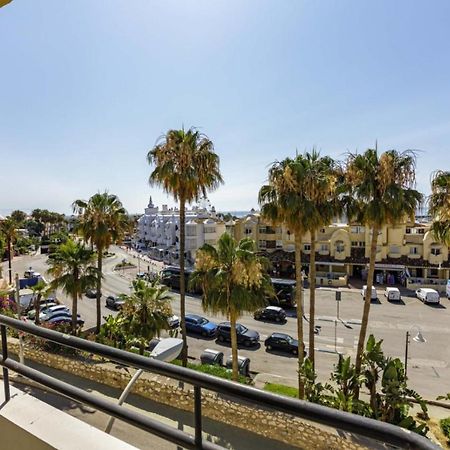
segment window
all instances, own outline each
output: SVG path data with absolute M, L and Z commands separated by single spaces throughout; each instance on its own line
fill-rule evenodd
M 399 254 L 400 252 L 400 247 L 399 247 L 396 245 L 391 245 L 389 249 L 389 252 L 393 254 Z
M 441 249 L 437 247 L 432 247 L 431 250 L 431 254 L 435 256 L 437 256 L 441 254 Z
M 244 234 L 245 233 L 247 235 L 253 234 L 252 233 L 252 229 L 250 228 L 245 228 Z
M 311 245 L 309 244 L 304 244 L 304 251 L 310 251 L 311 249 Z
M 262 248 L 266 248 L 267 246 L 267 241 L 265 240 L 259 240 L 259 247 Z
M 357 233 L 355 234 L 364 233 L 365 231 L 365 227 L 363 226 L 352 226 L 351 229 L 351 233 Z
M 320 249 L 320 251 L 325 252 L 329 250 L 328 245 L 329 244 L 321 244 Z
M 283 248 L 283 242 L 281 240 L 277 240 L 276 243 L 276 248 L 279 249 Z
M 358 243 L 359 245 L 358 241 L 352 241 L 351 244 L 352 247 L 358 247 Z
M 207 233 L 214 233 L 216 232 L 216 228 L 214 226 L 212 227 L 206 227 L 205 225 L 204 230 L 204 232 Z
M 260 228 L 259 226 L 259 233 L 264 234 L 266 233 L 266 228 L 265 226 L 261 226 Z
M 321 234 L 325 233 L 326 229 L 325 231 L 325 228 L 321 228 L 323 229 L 320 229 L 320 233 L 323 233 Z
M 359 247 L 365 247 L 365 242 L 363 241 L 359 241 Z
M 423 228 L 419 228 L 418 230 L 417 228 L 417 233 L 419 234 L 423 234 L 425 233 L 425 229 Z
M 407 234 L 411 234 L 411 228 L 406 228 L 405 234 L 406 233 Z
M 409 253 L 413 255 L 415 255 L 419 254 L 418 248 L 416 247 L 410 247 L 410 251 Z
M 338 242 L 337 240 L 335 246 L 337 254 L 338 253 L 343 253 L 345 250 L 345 246 L 343 241 L 339 240 Z

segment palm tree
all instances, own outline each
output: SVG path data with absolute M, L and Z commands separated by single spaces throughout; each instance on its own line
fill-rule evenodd
M 120 242 L 130 227 L 127 213 L 118 197 L 107 192 L 94 194 L 88 201 L 82 200 L 77 200 L 72 204 L 74 212 L 80 215 L 76 229 L 84 239 L 97 249 L 97 260 L 98 276 L 96 288 L 96 311 L 97 319 L 96 328 L 97 334 L 100 330 L 101 320 L 101 304 L 102 272 L 102 264 L 104 252 L 108 249 L 111 244 Z
M 348 215 L 350 220 L 354 219 L 358 222 L 370 228 L 371 234 L 369 265 L 366 292 L 356 358 L 356 369 L 359 374 L 361 370 L 362 358 L 367 330 L 371 300 L 371 294 L 373 283 L 378 237 L 384 225 L 399 223 L 407 218 L 413 219 L 417 208 L 422 199 L 422 195 L 415 188 L 415 170 L 416 156 L 412 151 L 399 152 L 395 150 L 387 151 L 379 155 L 377 149 L 368 149 L 364 154 L 350 154 L 347 160 L 346 179 L 353 202 L 350 206 Z M 360 392 L 356 392 L 357 397 Z
M 316 279 L 316 253 L 317 233 L 319 229 L 329 225 L 336 216 L 339 215 L 341 209 L 340 194 L 340 190 L 337 183 L 340 176 L 340 171 L 338 166 L 333 159 L 327 156 L 321 157 L 319 152 L 313 149 L 311 153 L 307 152 L 301 158 L 303 161 L 303 166 L 304 178 L 300 188 L 305 196 L 304 223 L 310 234 L 311 239 L 309 273 L 310 306 L 309 329 L 309 351 L 308 356 L 312 364 L 313 369 L 315 366 L 315 301 Z
M 294 232 L 295 256 L 296 297 L 297 309 L 297 330 L 299 345 L 299 349 L 304 348 L 303 323 L 303 296 L 303 285 L 302 262 L 301 256 L 303 243 L 303 235 L 309 230 L 313 228 L 312 224 L 318 220 L 313 203 L 308 199 L 306 186 L 309 175 L 307 156 L 297 155 L 294 159 L 288 158 L 273 164 L 269 170 L 268 184 L 261 187 L 259 194 L 259 199 L 262 217 L 274 224 L 285 225 L 290 232 Z M 304 352 L 300 350 L 298 354 L 298 366 L 299 370 L 298 381 L 299 398 L 304 398 L 304 383 L 301 374 L 304 356 Z M 312 350 L 310 342 L 309 354 Z
M 431 194 L 428 200 L 429 202 L 429 212 L 433 218 L 432 231 L 436 239 L 449 247 L 450 247 L 450 171 L 446 171 L 438 170 L 432 174 L 431 187 Z
M 43 296 L 49 294 L 47 293 L 51 290 L 49 285 L 46 284 L 43 280 L 39 280 L 37 284 L 31 287 L 32 292 L 33 290 L 34 298 L 35 320 L 35 324 L 38 325 L 40 324 L 40 302 Z
M 152 338 L 159 337 L 161 330 L 170 330 L 169 320 L 172 316 L 171 302 L 172 298 L 167 287 L 161 285 L 156 281 L 149 283 L 143 280 L 135 280 L 133 283 L 133 290 L 132 294 L 128 296 L 124 296 L 125 303 L 119 315 L 124 319 L 123 324 L 126 334 L 131 342 L 137 342 L 140 355 L 144 354 L 145 347 Z
M 181 328 L 183 343 L 182 358 L 183 366 L 187 366 L 187 343 L 185 321 L 185 278 L 184 274 L 185 264 L 185 213 L 186 203 L 197 201 L 209 191 L 213 191 L 223 182 L 219 168 L 219 157 L 214 151 L 214 146 L 207 136 L 192 128 L 186 131 L 183 127 L 181 130 L 170 130 L 164 135 L 160 139 L 153 149 L 148 152 L 147 157 L 149 164 L 156 166 L 149 178 L 150 185 L 157 185 L 162 187 L 164 191 L 174 196 L 175 200 L 179 201 L 180 218 L 179 239 L 180 275 L 180 302 Z
M 243 238 L 238 244 L 227 232 L 219 238 L 217 249 L 208 244 L 203 245 L 196 253 L 196 269 L 191 276 L 191 283 L 195 286 L 201 286 L 203 291 L 202 304 L 204 309 L 215 314 L 220 313 L 229 317 L 231 328 L 232 366 L 233 380 L 238 381 L 238 355 L 236 325 L 239 317 L 245 312 L 254 312 L 259 308 L 266 305 L 266 297 L 274 294 L 267 271 L 268 261 L 256 254 L 255 242 L 248 238 Z
M 7 246 L 8 260 L 9 284 L 12 284 L 12 260 L 14 251 L 13 244 L 17 237 L 16 231 L 17 225 L 15 221 L 11 218 L 7 218 L 0 223 L 0 231 L 3 235 L 6 241 Z
M 55 290 L 61 288 L 68 295 L 72 297 L 72 334 L 76 335 L 77 325 L 77 302 L 82 296 L 86 289 L 91 288 L 98 282 L 98 269 L 93 266 L 95 262 L 95 254 L 83 244 L 70 239 L 65 243 L 60 245 L 49 261 L 50 267 L 48 271 L 53 278 L 50 284 L 51 288 Z

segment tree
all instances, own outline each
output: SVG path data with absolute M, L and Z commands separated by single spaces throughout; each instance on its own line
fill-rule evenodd
M 417 208 L 422 199 L 422 195 L 415 188 L 415 166 L 416 158 L 414 153 L 410 151 L 400 152 L 393 150 L 387 151 L 379 155 L 377 149 L 368 149 L 364 154 L 349 154 L 346 167 L 346 179 L 353 201 L 348 208 L 350 220 L 354 220 L 370 228 L 371 232 L 369 266 L 366 292 L 356 358 L 356 371 L 360 373 L 363 353 L 368 324 L 378 239 L 384 225 L 399 223 L 406 218 L 413 219 Z M 355 396 L 359 395 L 358 389 Z
M 10 215 L 11 219 L 16 222 L 17 226 L 20 228 L 27 217 L 27 214 L 20 210 L 14 210 Z
M 428 200 L 429 202 L 429 212 L 432 217 L 433 221 L 431 229 L 436 239 L 450 248 L 450 171 L 446 171 L 438 170 L 432 174 L 431 187 L 431 194 Z
M 216 248 L 208 244 L 203 245 L 196 253 L 196 267 L 194 272 L 191 276 L 191 283 L 195 286 L 201 286 L 203 291 L 202 304 L 204 310 L 210 311 L 214 314 L 220 313 L 229 317 L 231 328 L 232 368 L 234 381 L 238 381 L 238 355 L 236 325 L 239 317 L 245 312 L 253 312 L 257 309 L 266 305 L 266 296 L 273 295 L 270 279 L 267 273 L 268 261 L 256 254 L 255 242 L 248 238 L 243 238 L 238 244 L 227 232 L 220 237 Z
M 35 324 L 38 325 L 40 324 L 40 302 L 42 298 L 42 296 L 47 295 L 50 290 L 50 286 L 46 284 L 43 280 L 39 280 L 37 284 L 31 287 L 32 292 L 33 290 L 34 298 L 35 320 Z
M 104 252 L 108 249 L 111 244 L 121 242 L 130 225 L 129 224 L 127 213 L 118 197 L 107 192 L 94 194 L 88 201 L 82 200 L 77 200 L 72 204 L 74 212 L 80 215 L 76 230 L 86 241 L 96 248 L 97 252 L 97 263 L 98 273 L 96 299 L 97 322 L 96 326 L 97 334 L 100 330 L 101 320 L 101 303 L 102 271 L 102 264 Z
M 9 280 L 9 284 L 12 284 L 12 260 L 14 252 L 13 245 L 14 242 L 17 238 L 16 230 L 17 226 L 16 222 L 12 219 L 8 217 L 0 223 L 0 231 L 2 235 L 3 235 L 7 245 L 8 261 Z
M 83 244 L 69 239 L 65 244 L 60 245 L 49 262 L 50 267 L 48 273 L 54 278 L 50 284 L 51 288 L 55 290 L 60 288 L 68 295 L 72 298 L 72 334 L 75 335 L 77 328 L 77 303 L 87 289 L 96 285 L 99 276 L 98 269 L 93 266 L 95 259 L 95 254 Z
M 138 343 L 139 349 L 139 353 L 143 356 L 146 344 L 155 336 L 159 337 L 161 330 L 170 330 L 169 319 L 173 316 L 171 305 L 172 298 L 167 287 L 160 285 L 158 281 L 148 282 L 141 279 L 132 281 L 133 293 L 128 296 L 124 296 L 125 302 L 119 315 L 124 319 L 123 326 L 129 341 Z
M 284 224 L 290 232 L 294 232 L 295 238 L 295 266 L 296 288 L 297 318 L 297 330 L 299 345 L 299 349 L 304 348 L 303 323 L 303 285 L 302 262 L 301 256 L 303 243 L 303 235 L 312 228 L 312 224 L 318 220 L 313 202 L 307 197 L 309 175 L 309 165 L 306 155 L 297 155 L 294 159 L 288 158 L 273 164 L 269 170 L 268 184 L 261 187 L 259 194 L 259 199 L 262 217 L 274 224 Z M 298 374 L 299 398 L 304 399 L 304 380 L 301 374 L 304 356 L 304 351 L 298 351 Z M 313 350 L 310 342 L 309 354 Z
M 209 191 L 213 191 L 223 182 L 219 168 L 219 157 L 214 151 L 214 146 L 207 136 L 192 128 L 186 131 L 183 127 L 181 130 L 170 130 L 161 137 L 153 149 L 148 152 L 147 159 L 149 163 L 155 167 L 149 178 L 150 185 L 157 185 L 162 187 L 164 191 L 174 196 L 175 200 L 179 201 L 180 217 L 179 239 L 180 283 L 180 315 L 183 344 L 182 357 L 183 366 L 187 366 L 187 344 L 185 320 L 185 278 L 184 274 L 185 264 L 185 213 L 186 203 L 197 201 Z

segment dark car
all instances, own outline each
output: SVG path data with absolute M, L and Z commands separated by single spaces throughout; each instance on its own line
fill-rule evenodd
M 87 289 L 85 293 L 85 296 L 89 298 L 96 298 L 97 296 L 97 290 L 95 289 Z
M 106 297 L 106 306 L 117 310 L 121 309 L 125 302 L 125 300 L 119 296 L 111 296 L 113 295 Z
M 272 349 L 281 351 L 295 355 L 299 354 L 298 353 L 298 340 L 294 339 L 289 335 L 282 333 L 273 333 L 266 339 L 264 343 L 267 350 L 272 350 Z M 304 354 L 306 357 L 306 353 L 304 350 Z
M 254 319 L 259 320 L 263 320 L 279 322 L 284 322 L 286 319 L 286 313 L 281 307 L 273 306 L 269 306 L 258 310 L 254 313 Z
M 69 325 L 72 321 L 72 317 L 71 314 L 63 313 L 56 315 L 45 321 L 46 323 L 53 324 L 69 323 Z M 80 319 L 80 315 L 77 315 L 77 323 L 80 327 L 84 325 L 84 320 Z
M 161 283 L 169 287 L 169 288 L 179 290 L 180 288 L 180 276 L 181 272 L 179 267 L 173 266 L 166 266 L 162 271 L 160 275 L 161 277 Z M 190 277 L 192 273 L 192 270 L 185 268 L 184 272 L 185 276 L 185 283 L 186 291 L 193 294 L 201 294 L 201 288 L 191 286 L 189 282 Z
M 210 321 L 204 317 L 194 314 L 187 314 L 185 317 L 186 329 L 191 332 L 200 334 L 204 337 L 209 337 L 217 335 L 217 324 Z
M 253 330 L 250 330 L 241 324 L 236 324 L 237 338 L 238 344 L 243 344 L 248 347 L 254 345 L 256 345 L 259 341 L 259 333 Z M 223 322 L 218 325 L 217 330 L 217 337 L 220 342 L 231 341 L 231 327 L 230 322 Z

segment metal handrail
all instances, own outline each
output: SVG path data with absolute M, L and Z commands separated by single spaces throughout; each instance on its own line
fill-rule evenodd
M 2 342 L 2 358 L 0 362 L 3 368 L 5 387 L 5 398 L 9 399 L 9 384 L 7 370 L 10 369 L 81 402 L 86 403 L 115 417 L 128 422 L 173 442 L 188 448 L 219 449 L 216 445 L 201 439 L 201 392 L 202 388 L 275 410 L 290 414 L 331 427 L 363 436 L 406 449 L 439 449 L 431 441 L 413 432 L 393 425 L 305 401 L 284 397 L 178 366 L 114 348 L 44 328 L 6 316 L 0 315 L 0 323 Z M 194 386 L 195 437 L 163 425 L 137 413 L 129 411 L 110 402 L 95 398 L 83 391 L 18 363 L 8 357 L 7 349 L 6 326 L 66 346 L 98 355 L 116 362 L 182 381 Z M 185 440 L 182 444 L 179 439 Z

